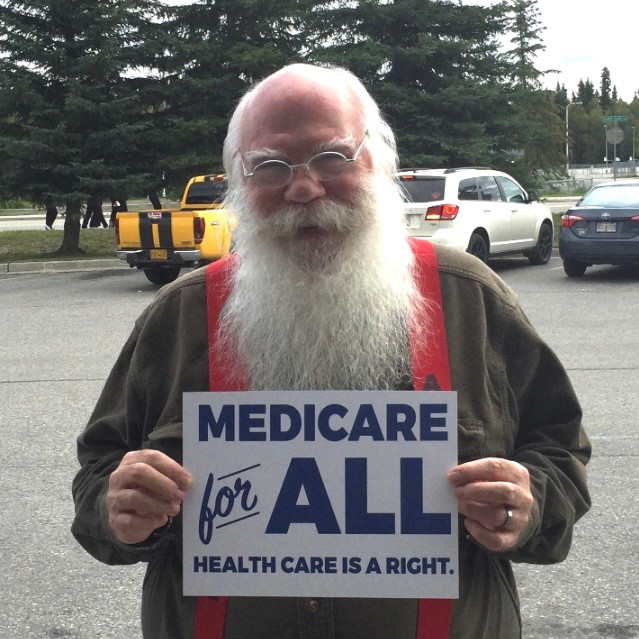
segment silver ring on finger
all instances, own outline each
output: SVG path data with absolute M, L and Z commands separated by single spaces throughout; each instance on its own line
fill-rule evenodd
M 510 506 L 506 505 L 504 505 L 505 515 L 505 519 L 501 526 L 499 527 L 502 529 L 508 529 L 513 519 L 513 512 Z

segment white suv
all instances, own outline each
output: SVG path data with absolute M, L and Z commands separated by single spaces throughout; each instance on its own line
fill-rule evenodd
M 412 169 L 400 170 L 397 177 L 405 196 L 405 218 L 409 235 L 428 238 L 431 242 L 465 250 L 484 261 L 505 254 L 523 253 L 532 264 L 546 264 L 551 257 L 553 240 L 553 223 L 551 211 L 539 201 L 537 194 L 532 191 L 528 193 L 508 174 L 482 167 L 464 167 L 444 169 Z

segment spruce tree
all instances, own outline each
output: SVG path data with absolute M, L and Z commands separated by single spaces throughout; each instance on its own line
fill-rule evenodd
M 132 71 L 143 64 L 147 25 L 152 21 L 153 0 L 30 0 L 30 2 L 10 1 L 0 3 L 0 44 L 5 54 L 0 60 L 0 167 L 7 192 L 38 204 L 53 202 L 66 208 L 63 243 L 58 252 L 73 255 L 79 252 L 80 215 L 88 198 L 106 198 L 115 192 L 143 184 L 148 176 L 131 168 L 137 164 L 131 159 L 143 153 L 146 127 Z
M 230 115 L 244 92 L 254 83 L 288 63 L 300 61 L 313 36 L 306 27 L 306 20 L 318 3 L 308 0 L 219 0 L 215 2 L 201 1 L 165 9 L 162 24 L 164 35 L 163 45 L 152 63 L 159 71 L 159 79 L 154 90 L 158 92 L 156 103 L 161 105 L 154 120 L 152 147 L 157 150 L 154 160 L 158 166 L 156 173 L 163 173 L 170 183 L 181 183 L 193 173 L 218 171 L 222 169 L 222 147 Z
M 504 4 L 507 16 L 506 27 L 511 35 L 510 41 L 512 46 L 507 53 L 508 58 L 512 65 L 510 72 L 512 81 L 518 86 L 524 89 L 541 89 L 541 78 L 553 70 L 538 70 L 535 65 L 536 56 L 545 50 L 542 35 L 545 28 L 540 21 L 540 14 L 537 4 L 537 0 L 507 0 Z
M 433 167 L 493 163 L 502 161 L 497 143 L 502 130 L 499 117 L 509 109 L 508 98 L 501 89 L 506 68 L 498 50 L 497 36 L 503 30 L 502 15 L 498 9 L 442 1 L 402 0 L 383 2 L 376 0 L 360 0 L 356 2 L 337 3 L 340 7 L 326 14 L 327 23 L 332 21 L 332 36 L 329 43 L 309 52 L 310 58 L 347 66 L 365 82 L 397 134 L 400 161 L 403 166 Z
M 592 101 L 597 99 L 599 97 L 591 81 L 588 79 L 584 81 L 580 80 L 578 83 L 578 87 L 577 91 L 576 100 L 582 102 L 584 108 L 588 109 L 590 106 Z
M 609 69 L 607 67 L 603 67 L 601 74 L 600 95 L 599 101 L 602 108 L 604 112 L 609 109 L 612 103 L 611 90 L 611 78 Z

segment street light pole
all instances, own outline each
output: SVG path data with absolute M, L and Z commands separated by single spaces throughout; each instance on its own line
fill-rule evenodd
M 566 173 L 568 176 L 569 168 L 569 107 L 573 105 L 582 105 L 582 101 L 574 101 L 568 103 L 565 108 L 565 134 L 566 156 Z
M 637 161 L 637 159 L 635 153 L 635 131 L 636 127 L 632 125 L 632 148 L 633 150 L 632 155 L 633 163 L 634 161 L 636 167 Z M 636 170 L 635 168 L 635 172 L 636 174 Z

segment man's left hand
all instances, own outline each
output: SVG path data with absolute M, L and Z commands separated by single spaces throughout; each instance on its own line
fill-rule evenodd
M 480 544 L 493 552 L 503 552 L 515 548 L 522 532 L 529 522 L 534 499 L 531 492 L 529 472 L 523 465 L 503 458 L 483 458 L 456 466 L 448 472 L 448 479 L 453 486 L 458 503 L 459 512 L 465 517 L 464 524 L 469 533 Z

